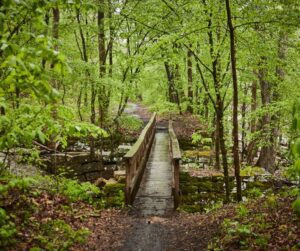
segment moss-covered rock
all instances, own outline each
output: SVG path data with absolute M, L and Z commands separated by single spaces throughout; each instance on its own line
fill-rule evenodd
M 194 150 L 186 150 L 188 151 L 184 151 L 183 156 L 185 157 L 192 158 L 205 157 L 209 158 L 211 155 L 211 151 L 209 150 L 202 151 Z
M 125 184 L 118 183 L 112 184 L 108 184 L 110 183 L 106 184 L 103 188 L 104 195 L 109 196 L 119 195 L 121 190 L 123 193 L 125 189 Z

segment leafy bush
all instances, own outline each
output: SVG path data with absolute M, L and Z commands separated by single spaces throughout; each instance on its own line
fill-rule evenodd
M 15 242 L 16 227 L 14 223 L 10 221 L 10 217 L 9 217 L 4 209 L 0 208 L 0 247 L 5 247 Z
M 107 137 L 107 132 L 93 124 L 85 122 L 77 122 L 74 111 L 63 106 L 56 106 L 57 114 L 57 118 L 53 120 L 53 107 L 49 105 L 46 108 L 37 104 L 34 106 L 26 104 L 22 104 L 17 110 L 6 110 L 6 114 L 0 117 L 0 150 L 5 151 L 22 146 L 31 149 L 33 141 L 38 141 L 44 144 L 48 141 L 60 142 L 61 147 L 66 148 L 68 138 L 73 137 Z
M 125 192 L 124 194 L 125 185 L 123 184 L 117 183 L 115 184 L 107 184 L 103 187 L 103 191 L 105 198 L 105 205 L 108 207 L 124 207 L 125 203 Z
M 81 183 L 77 180 L 67 178 L 60 176 L 52 176 L 46 175 L 48 176 L 35 176 L 37 188 L 46 188 L 48 193 L 55 194 L 59 194 L 63 195 L 68 198 L 72 203 L 79 200 L 87 202 L 91 204 L 95 202 L 95 197 L 100 197 L 102 191 L 98 187 L 94 185 L 89 182 L 85 182 Z M 97 201 L 102 202 L 98 198 Z
M 2 177 L 2 179 L 0 181 L 2 181 L 2 185 L 0 187 L 0 196 L 6 196 L 9 191 L 13 189 L 18 189 L 24 192 L 29 191 L 33 184 L 36 184 L 36 182 L 33 178 L 27 177 L 24 178 L 20 177 L 13 177 L 6 176 L 8 177 Z
M 126 128 L 128 130 L 138 130 L 142 128 L 143 126 L 143 121 L 140 119 L 136 117 L 127 115 L 123 115 L 118 119 L 121 128 Z
M 76 201 L 79 200 L 85 201 L 89 203 L 91 203 L 94 201 L 94 197 L 100 195 L 101 193 L 100 189 L 96 186 L 92 184 L 89 182 L 79 183 L 78 181 L 65 178 L 61 178 L 59 182 L 59 192 L 64 195 L 72 201 Z

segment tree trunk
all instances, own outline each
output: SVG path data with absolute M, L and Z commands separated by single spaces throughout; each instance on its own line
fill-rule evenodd
M 100 79 L 104 78 L 106 71 L 106 59 L 105 38 L 105 33 L 104 20 L 105 16 L 104 9 L 104 0 L 99 0 L 98 19 L 97 17 L 98 25 L 98 42 L 99 64 L 99 75 Z M 100 86 L 98 94 L 99 115 L 100 123 L 100 127 L 103 127 L 104 119 L 105 119 L 109 103 L 107 95 L 107 89 L 105 85 L 102 80 Z
M 175 86 L 175 80 L 174 71 L 168 62 L 166 62 L 164 63 L 167 77 L 168 83 L 168 98 L 169 102 L 176 103 L 177 103 L 177 96 Z
M 113 54 L 114 36 L 114 28 L 112 24 L 112 15 L 113 11 L 112 8 L 112 4 L 111 0 L 108 0 L 108 6 L 109 10 L 108 14 L 109 20 L 109 75 L 111 79 L 113 75 Z
M 215 124 L 216 126 L 214 134 L 215 152 L 215 168 L 218 170 L 220 170 L 220 143 L 219 130 L 220 132 L 219 125 L 221 123 L 217 122 L 217 119 L 216 118 L 214 119 L 216 123 Z
M 190 49 L 188 49 L 187 56 L 187 67 L 188 85 L 188 105 L 187 110 L 188 112 L 193 113 L 193 76 L 192 65 L 193 67 L 192 60 L 192 53 Z
M 243 100 L 241 109 L 242 121 L 242 140 L 241 138 L 242 144 L 241 157 L 241 161 L 242 163 L 245 159 L 247 150 L 246 133 L 246 115 L 247 105 L 245 101 L 246 100 Z M 248 89 L 247 84 L 245 84 L 243 90 L 244 97 L 246 97 L 248 93 Z
M 253 115 L 256 110 L 257 104 L 257 80 L 255 80 L 252 82 L 251 91 L 251 110 L 252 118 L 250 122 L 250 130 L 251 134 L 255 133 L 257 129 L 257 121 L 255 117 Z M 247 149 L 247 164 L 251 166 L 252 165 L 254 164 L 253 161 L 257 153 L 256 140 L 254 139 L 248 144 Z
M 231 14 L 231 9 L 229 0 L 226 0 L 226 4 L 227 18 L 230 36 L 230 42 L 231 64 L 232 69 L 233 91 L 233 128 L 232 132 L 233 144 L 233 154 L 235 174 L 236 179 L 237 195 L 237 201 L 242 201 L 241 186 L 240 168 L 239 151 L 238 128 L 238 83 L 237 79 L 236 60 L 236 56 L 235 37 Z
M 59 9 L 57 6 L 52 9 L 53 15 L 52 34 L 53 38 L 55 39 L 54 44 L 54 48 L 57 52 L 58 50 L 58 45 L 59 31 L 60 13 Z M 53 106 L 51 110 L 51 115 L 54 120 L 57 120 L 58 118 L 57 106 L 56 101 L 53 101 Z M 55 152 L 57 147 L 55 140 L 55 135 L 51 135 L 50 137 L 49 148 L 53 149 Z M 52 79 L 52 87 L 56 89 L 58 89 L 58 82 L 56 79 Z M 55 64 L 51 64 L 51 68 L 53 68 Z
M 273 131 L 271 123 L 271 116 L 266 110 L 265 112 L 261 120 L 262 130 L 262 137 L 264 141 L 265 145 L 261 147 L 260 157 L 257 164 L 272 173 L 275 171 L 275 162 L 276 156 L 275 143 L 275 137 L 272 133 Z M 271 83 L 267 80 L 268 70 L 266 64 L 266 58 L 262 58 L 262 63 L 260 66 L 259 73 L 258 73 L 261 90 L 261 94 L 262 106 L 265 110 L 269 108 L 268 107 L 271 103 Z
M 220 147 L 222 158 L 222 162 L 224 174 L 225 192 L 225 203 L 228 203 L 230 199 L 229 177 L 228 166 L 227 157 L 227 153 L 225 141 L 224 127 L 223 122 L 223 111 L 224 109 L 222 101 L 220 99 L 216 102 L 218 102 L 218 108 L 216 112 L 216 122 L 218 130 L 219 130 L 218 135 L 219 135 Z

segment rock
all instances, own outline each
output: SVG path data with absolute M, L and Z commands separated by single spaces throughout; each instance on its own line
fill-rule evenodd
M 105 186 L 107 183 L 109 181 L 101 177 L 97 179 L 94 183 L 94 185 L 95 185 L 101 188 Z
M 129 145 L 119 145 L 117 149 L 118 153 L 123 154 L 127 153 L 131 148 L 133 146 Z
M 119 171 L 114 171 L 114 178 L 120 183 L 125 183 L 126 177 L 126 171 L 124 170 L 117 170 Z

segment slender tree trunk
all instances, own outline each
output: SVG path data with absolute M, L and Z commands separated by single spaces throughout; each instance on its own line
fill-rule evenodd
M 50 20 L 49 12 L 47 11 L 46 11 L 44 19 L 46 26 L 44 32 L 45 36 L 49 35 L 48 34 L 48 28 Z M 45 68 L 46 66 L 46 59 L 42 59 L 42 67 Z
M 192 59 L 192 53 L 190 49 L 188 49 L 187 54 L 187 67 L 188 85 L 188 101 L 189 103 L 187 109 L 188 112 L 193 113 L 193 75 L 192 66 L 193 68 Z
M 114 28 L 112 24 L 112 15 L 113 11 L 112 8 L 112 4 L 111 0 L 108 0 L 108 6 L 109 10 L 108 14 L 109 20 L 109 75 L 111 79 L 113 75 L 113 54 L 114 36 Z
M 58 7 L 57 6 L 52 9 L 53 14 L 52 33 L 53 38 L 55 39 L 54 44 L 54 48 L 57 52 L 58 50 L 58 41 L 57 41 L 59 37 L 59 29 L 60 15 L 60 11 Z M 58 118 L 57 106 L 56 101 L 53 101 L 53 106 L 51 110 L 51 115 L 54 120 L 57 120 Z M 50 140 L 50 144 L 49 148 L 53 149 L 55 152 L 57 147 L 56 144 L 55 139 L 55 135 L 51 135 Z M 56 89 L 58 89 L 58 82 L 56 79 L 52 79 L 52 87 Z M 55 64 L 51 64 L 51 68 L 53 68 Z M 57 168 L 54 168 L 54 174 L 56 169 Z
M 216 129 L 218 130 L 218 134 L 220 145 L 220 149 L 222 157 L 222 162 L 224 175 L 225 191 L 225 203 L 229 202 L 230 193 L 229 182 L 229 177 L 227 157 L 227 151 L 225 141 L 224 129 L 223 120 L 224 106 L 220 91 L 222 86 L 220 80 L 221 64 L 220 54 L 218 50 L 215 54 L 214 41 L 214 37 L 212 31 L 212 9 L 210 12 L 206 11 L 209 16 L 207 21 L 209 29 L 207 33 L 208 35 L 208 40 L 210 47 L 210 55 L 212 63 L 212 74 L 215 92 L 216 98 L 215 111 L 216 109 Z M 220 33 L 219 35 L 220 30 L 218 28 L 217 33 L 217 39 L 220 39 Z M 207 6 L 206 0 L 202 0 L 205 6 Z
M 175 69 L 175 75 L 174 73 L 175 79 L 174 85 L 175 93 L 175 100 L 177 104 L 179 110 L 179 114 L 182 115 L 182 111 L 181 106 L 180 96 L 182 96 L 185 94 L 181 92 L 181 89 L 177 90 L 179 89 L 177 87 L 179 86 L 180 76 L 179 64 L 176 64 Z M 180 95 L 179 93 L 180 90 Z
M 215 151 L 215 168 L 218 170 L 220 170 L 220 138 L 219 134 L 220 130 L 219 125 L 220 127 L 220 122 L 216 120 L 218 119 L 215 116 L 215 119 L 214 119 L 216 123 L 215 124 L 216 126 L 214 134 Z
M 98 23 L 98 42 L 99 64 L 99 73 L 100 79 L 103 79 L 105 75 L 106 71 L 106 59 L 105 38 L 105 33 L 104 20 L 105 16 L 104 9 L 104 0 L 99 0 L 98 19 L 97 17 Z M 107 100 L 107 89 L 105 85 L 102 80 L 98 94 L 99 113 L 100 125 L 102 127 L 103 127 L 104 119 L 105 118 L 108 107 Z
M 256 110 L 257 104 L 257 80 L 255 80 L 252 82 L 251 91 L 251 110 L 252 118 L 250 122 L 250 130 L 251 134 L 254 134 L 257 130 L 257 121 L 255 117 L 253 115 Z M 252 164 L 253 166 L 253 161 L 257 153 L 256 140 L 254 139 L 248 144 L 247 151 L 247 164 L 251 166 Z M 254 71 L 255 75 L 258 75 L 255 73 Z
M 246 135 L 246 115 L 247 105 L 245 101 L 246 100 L 243 100 L 241 109 L 242 121 L 242 130 L 241 135 L 242 133 L 242 140 L 241 138 L 242 143 L 241 160 L 242 163 L 245 160 L 247 148 Z M 248 89 L 246 84 L 245 84 L 243 90 L 244 97 L 246 97 L 248 93 Z
M 233 90 L 233 129 L 232 133 L 233 141 L 233 154 L 235 174 L 236 179 L 237 193 L 237 200 L 240 201 L 242 200 L 241 185 L 240 169 L 239 150 L 238 127 L 238 83 L 237 78 L 236 61 L 236 57 L 235 36 L 234 29 L 232 21 L 231 12 L 230 1 L 226 0 L 226 4 L 227 18 L 230 36 L 230 41 L 231 63 L 232 70 Z
M 230 199 L 230 195 L 229 178 L 228 166 L 227 157 L 227 153 L 225 141 L 225 137 L 223 121 L 223 115 L 224 117 L 223 111 L 224 109 L 222 101 L 220 99 L 216 102 L 218 102 L 218 107 L 219 107 L 216 112 L 217 113 L 216 120 L 217 127 L 219 131 L 218 136 L 219 134 L 220 147 L 222 158 L 222 162 L 224 174 L 225 192 L 225 203 L 228 203 Z
M 176 98 L 175 82 L 174 84 L 175 79 L 174 75 L 174 71 L 170 65 L 170 64 L 166 62 L 164 63 L 167 77 L 168 83 L 168 98 L 169 102 L 176 103 Z

